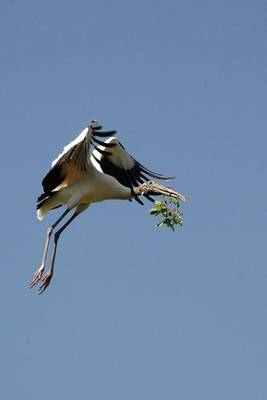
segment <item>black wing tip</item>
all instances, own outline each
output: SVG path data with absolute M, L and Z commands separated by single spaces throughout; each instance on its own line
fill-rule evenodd
M 107 143 L 100 140 L 95 137 L 93 137 L 93 142 L 97 143 L 97 144 L 102 146 L 104 147 L 111 148 L 116 146 L 118 144 L 116 143 Z
M 136 196 L 134 199 L 136 201 L 141 205 L 144 205 L 144 203 L 141 199 L 140 201 L 140 198 Z
M 98 146 L 94 146 L 95 150 L 100 153 L 100 154 L 104 156 L 109 156 L 113 154 L 109 152 L 101 149 L 100 150 Z
M 116 130 L 106 131 L 98 131 L 97 129 L 97 132 L 94 128 L 93 132 L 94 130 L 94 135 L 100 137 L 106 137 L 111 136 L 116 134 L 117 132 Z
M 162 180 L 171 180 L 177 178 L 175 176 L 165 177 L 167 176 L 163 176 L 157 179 Z
M 137 161 L 135 160 L 137 166 L 140 170 L 141 171 L 151 177 L 161 180 L 168 180 L 175 179 L 175 176 L 165 176 L 161 174 L 154 172 L 143 165 Z
M 42 193 L 39 197 L 38 195 L 36 207 L 37 210 L 41 208 L 44 203 L 49 199 L 50 199 L 51 195 L 51 193 Z

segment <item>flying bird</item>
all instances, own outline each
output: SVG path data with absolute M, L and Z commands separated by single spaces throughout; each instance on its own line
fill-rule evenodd
M 43 293 L 50 283 L 54 269 L 58 240 L 62 232 L 76 217 L 88 208 L 91 203 L 112 199 L 135 200 L 140 204 L 144 204 L 139 196 L 143 196 L 149 200 L 154 201 L 151 196 L 162 195 L 173 197 L 185 202 L 185 197 L 181 194 L 158 183 L 152 182 L 148 178 L 163 180 L 170 179 L 174 177 L 166 177 L 150 170 L 134 159 L 125 149 L 115 136 L 116 131 L 101 131 L 102 127 L 98 121 L 92 120 L 80 134 L 71 143 L 64 147 L 63 151 L 52 163 L 51 168 L 42 181 L 43 193 L 37 198 L 37 218 L 41 221 L 50 210 L 66 205 L 66 209 L 60 216 L 48 229 L 40 267 L 36 271 L 30 283 L 31 288 L 40 281 L 39 294 Z M 49 244 L 53 231 L 71 210 L 75 210 L 71 216 L 54 234 L 54 242 L 49 270 L 43 278 L 48 252 Z M 98 138 L 107 138 L 105 141 Z

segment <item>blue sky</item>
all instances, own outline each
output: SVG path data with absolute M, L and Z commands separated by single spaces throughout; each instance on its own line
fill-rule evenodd
M 267 399 L 267 306 L 266 239 L 267 230 L 266 147 L 266 6 L 263 1 L 83 1 L 3 1 L 1 5 L 1 90 L 2 188 L 0 313 L 1 317 L 0 365 L 1 399 L 76 399 L 145 400 L 149 399 L 262 400 Z M 148 167 L 159 172 L 176 176 L 174 188 L 192 197 L 183 207 L 185 225 L 174 233 L 154 227 L 154 221 L 149 215 L 150 203 L 144 207 L 126 202 L 109 202 L 93 205 L 66 231 L 60 242 L 54 280 L 42 297 L 26 287 L 40 261 L 46 228 L 59 215 L 56 210 L 41 223 L 35 218 L 35 198 L 41 191 L 41 180 L 62 147 L 75 137 L 92 118 L 100 119 L 105 129 L 117 129 L 119 139 L 134 156 Z

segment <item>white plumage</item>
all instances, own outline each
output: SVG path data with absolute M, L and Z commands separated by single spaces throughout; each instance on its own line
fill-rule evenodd
M 44 271 L 51 235 L 54 229 L 62 220 L 70 210 L 75 209 L 73 216 L 54 234 L 54 245 L 51 266 L 48 272 L 43 279 L 39 290 L 40 294 L 46 289 L 52 278 L 57 247 L 58 238 L 63 231 L 70 223 L 75 218 L 92 203 L 112 199 L 130 200 L 134 199 L 143 204 L 139 198 L 140 194 L 153 201 L 151 195 L 163 194 L 185 200 L 183 195 L 161 185 L 149 182 L 148 176 L 157 179 L 172 179 L 150 171 L 131 156 L 124 148 L 114 135 L 115 131 L 102 132 L 98 121 L 93 120 L 71 143 L 64 147 L 63 152 L 52 162 L 52 166 L 42 182 L 44 192 L 38 197 L 37 208 L 37 216 L 41 221 L 51 209 L 66 205 L 66 210 L 48 230 L 42 261 L 31 282 L 30 287 L 34 286 L 42 277 Z M 105 141 L 99 140 L 99 137 L 108 137 Z

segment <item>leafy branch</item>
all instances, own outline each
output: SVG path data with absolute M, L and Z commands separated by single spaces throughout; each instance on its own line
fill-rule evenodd
M 162 201 L 154 201 L 154 207 L 150 210 L 150 214 L 161 219 L 159 221 L 156 225 L 157 227 L 164 226 L 171 228 L 173 232 L 178 224 L 182 226 L 183 220 L 183 214 L 179 211 L 180 204 L 178 198 L 168 197 L 164 196 Z

